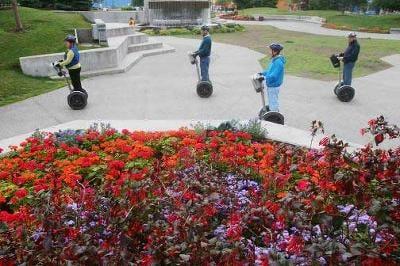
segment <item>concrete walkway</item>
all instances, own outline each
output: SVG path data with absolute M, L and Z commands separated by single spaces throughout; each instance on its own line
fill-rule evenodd
M 0 108 L 0 139 L 8 138 L 17 135 L 75 120 L 94 120 L 98 119 L 113 120 L 175 120 L 184 119 L 213 120 L 248 119 L 255 118 L 261 106 L 260 96 L 255 93 L 250 81 L 250 76 L 260 70 L 259 60 L 263 55 L 246 48 L 224 44 L 214 43 L 210 74 L 215 88 L 213 96 L 208 99 L 200 99 L 195 92 L 196 77 L 195 69 L 188 61 L 187 52 L 195 50 L 199 44 L 198 40 L 164 37 L 159 40 L 176 48 L 176 53 L 146 58 L 127 73 L 95 77 L 84 80 L 83 84 L 89 93 L 89 103 L 86 109 L 79 111 L 73 111 L 66 105 L 67 89 L 61 89 Z M 287 125 L 307 130 L 312 120 L 317 119 L 324 121 L 328 133 L 333 133 L 354 143 L 366 143 L 359 135 L 359 129 L 365 125 L 369 119 L 381 114 L 385 115 L 391 122 L 400 124 L 399 100 L 400 92 L 398 85 L 400 81 L 400 55 L 385 58 L 396 67 L 353 81 L 358 93 L 352 103 L 341 103 L 332 92 L 334 83 L 287 76 L 281 92 L 281 112 L 285 115 Z
M 320 24 L 300 21 L 273 20 L 259 21 L 238 21 L 228 20 L 229 22 L 242 24 L 243 25 L 266 25 L 273 26 L 280 29 L 292 31 L 301 32 L 320 35 L 335 36 L 346 36 L 349 31 L 345 31 L 326 28 Z M 383 34 L 375 33 L 357 32 L 358 37 L 361 38 L 381 39 L 390 40 L 400 40 L 400 34 Z

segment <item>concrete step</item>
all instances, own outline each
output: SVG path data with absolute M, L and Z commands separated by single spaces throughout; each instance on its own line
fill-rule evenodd
M 108 41 L 108 46 L 111 47 L 117 47 L 121 45 L 124 41 L 128 41 L 127 42 L 128 47 L 130 45 L 144 43 L 148 42 L 149 37 L 148 36 L 148 35 L 141 33 L 135 33 L 130 35 L 124 36 L 119 36 L 110 38 L 106 41 Z
M 164 47 L 162 42 L 145 42 L 147 43 L 143 43 L 133 44 L 128 46 L 128 53 L 132 53 L 140 51 L 156 49 Z
M 118 67 L 114 68 L 108 68 L 99 70 L 83 72 L 81 75 L 85 77 L 91 77 L 96 76 L 108 74 L 107 75 L 122 73 L 129 71 L 132 67 L 136 65 L 141 59 L 145 57 L 163 54 L 168 53 L 175 52 L 175 48 L 168 45 L 163 45 L 159 48 L 148 50 L 144 50 L 127 54 L 124 58 L 122 62 Z
M 136 32 L 131 28 L 132 27 L 126 26 L 124 27 L 106 28 L 106 34 L 107 38 L 113 37 L 122 36 L 133 34 Z

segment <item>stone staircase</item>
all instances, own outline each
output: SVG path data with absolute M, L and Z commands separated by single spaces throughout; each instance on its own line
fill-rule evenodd
M 124 24 L 114 23 L 108 23 L 106 30 L 107 42 L 109 47 L 116 47 L 119 60 L 118 59 L 119 64 L 115 67 L 101 69 L 90 71 L 83 71 L 82 75 L 88 77 L 106 74 L 111 74 L 122 73 L 128 71 L 144 57 L 153 56 L 176 51 L 173 47 L 164 44 L 145 34 L 135 31 L 130 27 Z
M 123 73 L 129 70 L 143 58 L 145 57 L 158 55 L 176 51 L 173 47 L 166 45 L 147 35 L 134 30 L 125 24 L 117 23 L 106 24 L 106 33 L 108 47 L 92 49 L 81 51 L 82 76 L 88 77 L 109 74 Z M 31 76 L 48 77 L 57 78 L 56 74 L 50 63 L 58 60 L 63 57 L 63 53 L 50 54 L 24 57 L 20 57 L 20 63 L 23 73 Z

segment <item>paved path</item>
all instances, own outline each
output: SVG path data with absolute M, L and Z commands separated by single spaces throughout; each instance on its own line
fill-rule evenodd
M 245 25 L 266 25 L 273 26 L 280 29 L 307 33 L 320 35 L 335 36 L 346 36 L 349 31 L 345 31 L 325 28 L 320 25 L 322 24 L 308 22 L 298 21 L 273 20 L 259 21 L 233 21 L 229 20 L 230 22 L 237 23 Z M 361 38 L 383 39 L 390 40 L 400 40 L 400 34 L 383 34 L 375 33 L 357 32 L 358 37 Z
M 195 68 L 188 63 L 187 52 L 195 49 L 199 45 L 198 40 L 164 37 L 162 41 L 177 48 L 176 53 L 146 58 L 127 73 L 95 77 L 84 80 L 83 84 L 89 93 L 89 103 L 86 109 L 81 111 L 70 110 L 66 103 L 67 89 L 61 89 L 0 108 L 0 139 L 30 132 L 38 128 L 44 128 L 78 119 L 93 120 L 93 119 L 122 120 L 147 119 L 151 120 L 164 119 L 220 119 L 224 120 L 237 119 L 250 119 L 255 117 L 261 106 L 259 95 L 255 93 L 249 79 L 252 74 L 261 70 L 258 61 L 263 55 L 243 47 L 214 43 L 211 67 L 211 75 L 216 91 L 210 99 L 200 99 L 195 92 L 196 77 Z M 318 119 L 324 121 L 327 131 L 356 143 L 364 143 L 359 134 L 359 129 L 365 125 L 369 119 L 380 114 L 386 115 L 390 121 L 400 124 L 399 100 L 400 96 L 400 55 L 389 58 L 396 67 L 365 77 L 356 79 L 354 84 L 357 89 L 357 95 L 351 103 L 340 103 L 332 92 L 334 82 L 326 82 L 290 76 L 286 77 L 285 85 L 281 92 L 281 110 L 286 118 L 287 125 L 308 130 L 311 120 Z

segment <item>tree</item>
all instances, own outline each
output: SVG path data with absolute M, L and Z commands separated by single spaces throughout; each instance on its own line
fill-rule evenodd
M 233 0 L 233 1 L 239 9 L 254 7 L 275 7 L 277 3 L 277 0 Z
M 21 32 L 19 31 L 23 31 L 23 27 L 19 13 L 17 0 L 12 0 L 12 7 L 14 14 L 16 22 L 16 31 Z
M 377 7 L 384 9 L 392 10 L 392 11 L 396 10 L 400 10 L 400 1 L 398 0 L 374 0 L 373 4 Z
M 357 7 L 363 6 L 367 4 L 367 0 L 310 0 L 309 3 L 309 7 L 310 9 L 323 10 L 329 9 L 345 11 L 350 9 L 355 6 L 359 6 Z

